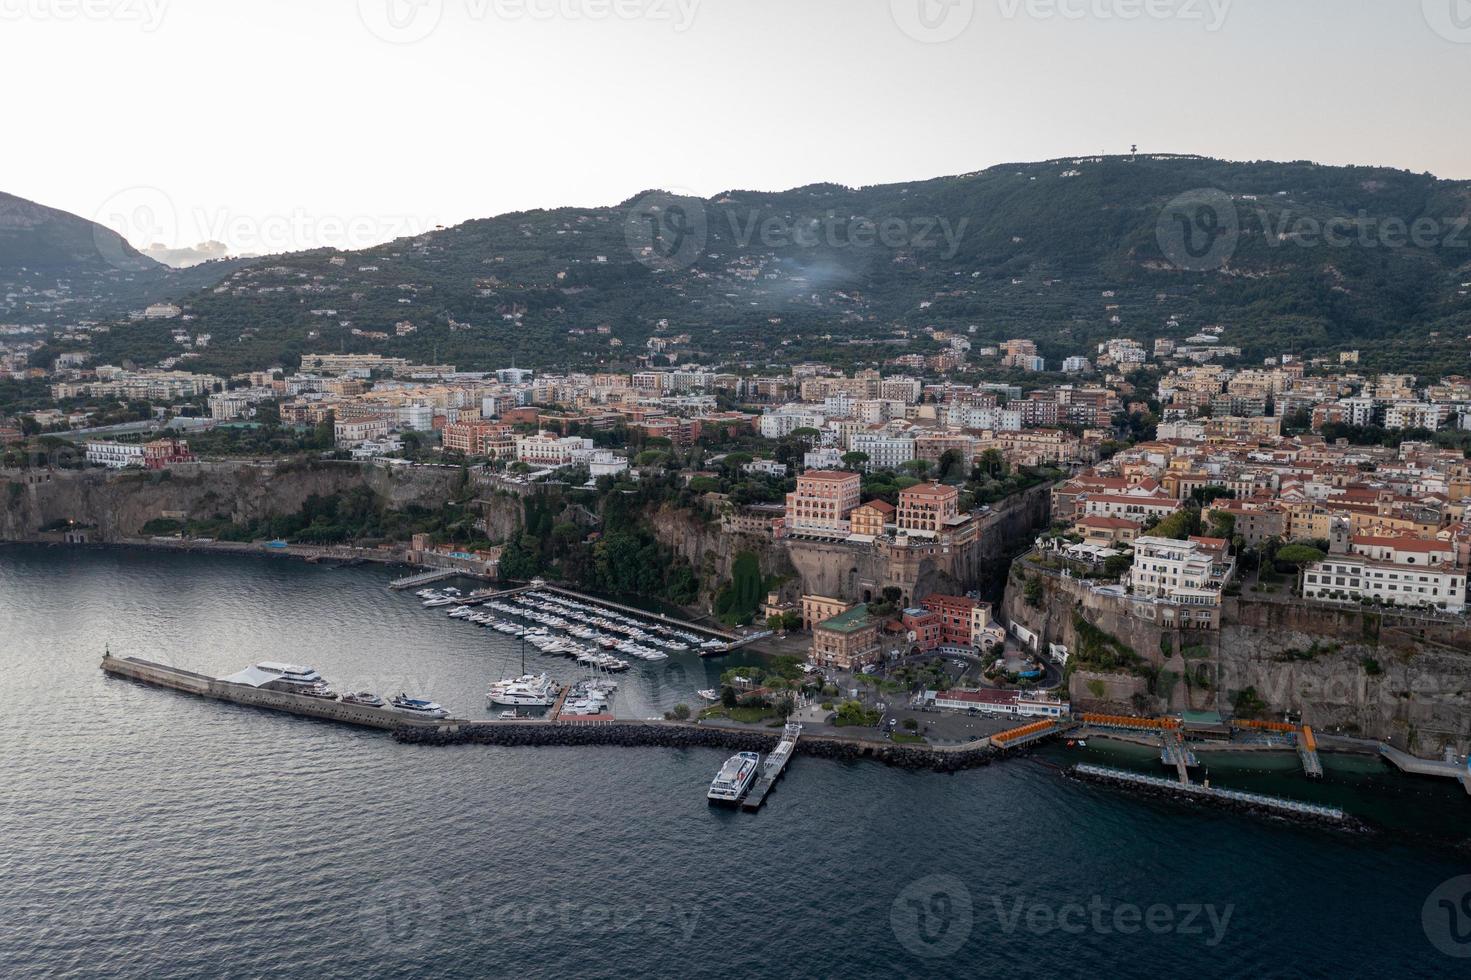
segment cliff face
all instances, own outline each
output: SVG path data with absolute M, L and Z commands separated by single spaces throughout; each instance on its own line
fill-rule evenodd
M 266 464 L 229 462 L 192 464 L 157 473 L 86 470 L 25 471 L 0 474 L 5 506 L 0 515 L 0 540 L 34 540 L 40 528 L 64 519 L 95 528 L 90 539 L 103 542 L 138 536 L 147 521 L 166 516 L 206 519 L 220 515 L 239 521 L 296 513 L 309 496 L 339 493 L 367 484 L 387 506 L 397 508 L 412 504 L 435 506 L 450 497 L 458 469 L 387 467 L 360 463 Z
M 759 558 L 763 574 L 793 581 L 788 592 L 820 595 L 856 602 L 875 600 L 887 586 L 899 588 L 907 601 L 916 601 L 932 593 L 962 593 L 976 589 L 1000 599 L 1008 559 L 1028 544 L 1036 530 L 1047 523 L 1050 504 L 1050 487 L 1038 487 L 1009 500 L 981 520 L 976 540 L 968 545 L 925 550 L 866 544 L 789 539 L 778 541 L 759 533 L 726 533 L 718 522 L 706 523 L 690 513 L 665 507 L 650 517 L 657 539 L 690 562 L 702 579 L 703 601 L 713 597 L 728 581 L 736 554 L 752 552 Z
M 1028 573 L 1042 583 L 1042 595 L 1036 607 L 1026 601 L 1021 580 L 1012 576 L 1003 609 L 1008 620 L 1038 633 L 1040 643 L 1061 643 L 1076 652 L 1080 643 L 1077 616 L 1134 651 L 1161 674 L 1153 696 L 1157 710 L 1217 710 L 1229 718 L 1239 692 L 1252 688 L 1268 717 L 1293 712 L 1307 725 L 1377 738 L 1400 736 L 1419 755 L 1434 756 L 1448 745 L 1463 753 L 1471 743 L 1471 625 L 1430 625 L 1376 612 L 1240 597 L 1225 600 L 1220 632 L 1167 630 L 1128 615 L 1120 602 L 1092 593 L 1084 582 Z M 1118 707 L 1122 692 L 1147 690 L 1142 677 L 1107 686 L 1076 677 L 1070 693 L 1084 706 Z
M 746 533 L 726 534 L 718 521 L 708 523 L 692 512 L 665 506 L 651 514 L 649 523 L 657 540 L 690 563 L 701 583 L 699 606 L 708 612 L 712 609 L 715 595 L 729 583 L 735 558 L 744 551 L 757 555 L 763 576 L 786 579 L 794 575 L 794 570 L 785 548 L 765 535 Z

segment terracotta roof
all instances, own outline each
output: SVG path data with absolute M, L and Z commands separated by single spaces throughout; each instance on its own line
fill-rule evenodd
M 958 490 L 954 487 L 937 484 L 919 485 L 902 490 L 900 496 L 921 497 L 931 497 L 938 498 L 954 496 L 958 496 Z
M 1402 537 L 1386 537 L 1363 535 L 1351 537 L 1352 544 L 1367 547 L 1389 547 L 1400 551 L 1431 552 L 1453 550 L 1453 545 L 1447 541 Z
M 1126 519 L 1100 516 L 1089 516 L 1079 520 L 1075 523 L 1081 526 L 1106 529 L 1127 528 L 1138 528 L 1138 523 Z

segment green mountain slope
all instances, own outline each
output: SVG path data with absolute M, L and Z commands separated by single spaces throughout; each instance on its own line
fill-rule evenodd
M 348 350 L 453 362 L 466 370 L 501 365 L 589 366 L 626 362 L 652 337 L 691 339 L 671 347 L 685 360 L 706 358 L 778 365 L 813 356 L 851 366 L 934 348 L 922 328 L 961 329 L 978 344 L 1016 336 L 1034 337 L 1049 360 L 1083 352 L 1110 336 L 1186 338 L 1211 326 L 1252 357 L 1361 347 L 1368 365 L 1440 372 L 1464 366 L 1471 327 L 1471 184 L 1386 169 L 1275 162 L 1235 163 L 1191 157 L 1113 157 L 1003 165 L 969 175 L 857 189 L 821 184 L 777 193 L 732 191 L 704 201 L 643 196 L 613 208 L 534 211 L 476 221 L 357 253 L 318 251 L 256 261 L 186 303 L 217 343 L 200 365 L 223 371 L 293 362 L 302 352 Z M 139 325 L 112 335 L 136 355 L 169 348 L 161 325 Z
M 66 323 L 81 319 L 113 317 L 163 299 L 186 296 L 215 282 L 243 263 L 236 261 L 213 263 L 186 270 L 173 270 L 143 255 L 112 230 L 82 217 L 0 192 L 0 322 L 43 323 Z

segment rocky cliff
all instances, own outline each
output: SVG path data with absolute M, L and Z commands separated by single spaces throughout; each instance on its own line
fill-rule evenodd
M 1075 669 L 1069 693 L 1084 707 L 1115 708 L 1134 694 L 1144 695 L 1155 711 L 1215 710 L 1230 718 L 1243 692 L 1254 692 L 1259 715 L 1276 717 L 1288 713 L 1315 727 L 1377 738 L 1398 736 L 1418 754 L 1434 757 L 1448 744 L 1463 753 L 1471 744 L 1471 624 L 1429 622 L 1377 611 L 1323 607 L 1282 599 L 1226 598 L 1219 632 L 1167 630 L 1129 615 L 1124 604 L 1078 580 L 1042 574 L 1016 563 L 1003 607 L 1007 619 L 1037 634 L 1040 644 L 1060 643 L 1076 653 L 1091 639 L 1082 635 L 1088 626 L 1143 660 L 1139 668 L 1108 681 L 1095 670 Z M 1024 585 L 1029 578 L 1040 583 L 1041 595 L 1028 602 Z
M 358 486 L 369 485 L 386 506 L 397 508 L 409 505 L 437 506 L 451 495 L 458 469 L 430 467 L 386 467 L 365 463 L 315 461 L 271 463 L 233 462 L 188 464 L 161 472 L 85 470 L 27 470 L 0 473 L 5 505 L 0 514 L 0 540 L 35 540 L 41 528 L 68 520 L 90 528 L 89 539 L 104 542 L 138 536 L 148 521 L 166 516 L 189 519 L 223 516 L 237 522 L 298 512 L 308 496 L 341 493 Z

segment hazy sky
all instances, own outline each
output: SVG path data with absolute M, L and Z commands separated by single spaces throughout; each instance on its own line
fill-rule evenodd
M 221 239 L 240 251 L 273 251 L 324 244 L 359 247 L 429 227 L 531 207 L 613 204 L 653 186 L 708 195 L 730 188 L 780 189 L 818 181 L 863 185 L 966 172 L 1005 162 L 1141 149 L 1221 156 L 1381 164 L 1471 179 L 1471 0 L 0 0 L 0 73 L 7 119 L 0 189 L 113 224 L 140 246 Z

